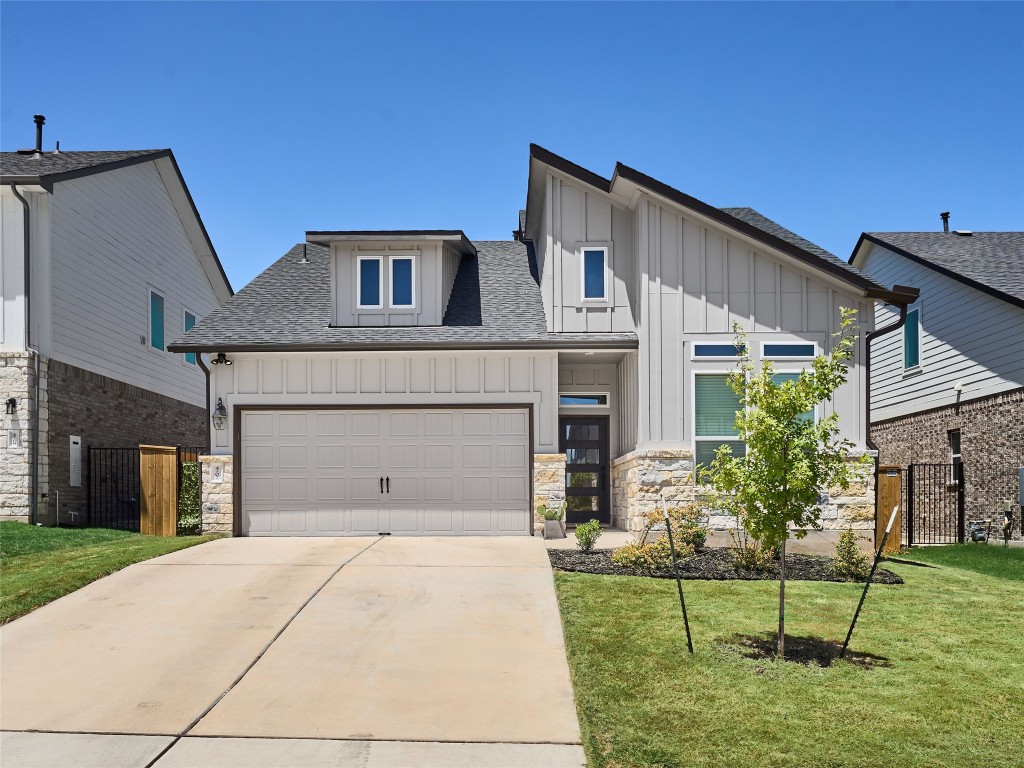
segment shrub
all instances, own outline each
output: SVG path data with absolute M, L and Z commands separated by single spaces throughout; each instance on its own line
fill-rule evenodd
M 730 529 L 729 534 L 733 544 L 729 551 L 734 566 L 737 570 L 744 571 L 760 572 L 767 571 L 772 565 L 777 555 L 775 549 L 763 547 L 761 543 L 750 535 L 744 528 Z
M 550 508 L 545 505 L 538 505 L 536 509 L 537 514 L 547 521 L 559 521 L 563 519 L 565 512 L 565 504 L 563 503 L 560 507 L 553 509 Z
M 642 570 L 650 572 L 664 572 L 670 570 L 672 564 L 670 543 L 667 537 L 661 537 L 653 542 L 646 545 L 643 541 L 626 545 L 614 551 L 611 557 L 613 562 L 623 567 Z M 676 543 L 676 559 L 683 559 L 693 556 L 694 550 L 691 545 Z
M 698 503 L 694 502 L 682 507 L 668 507 L 667 511 L 672 530 L 673 538 L 677 548 L 677 555 L 688 548 L 695 552 L 700 550 L 705 544 L 708 532 L 708 528 L 703 524 L 704 516 Z M 644 527 L 638 535 L 639 544 L 644 543 L 652 531 L 662 529 L 664 525 L 664 514 L 660 507 L 647 513 L 644 517 Z
M 178 501 L 178 519 L 177 523 L 178 533 L 188 535 L 201 533 L 201 470 L 198 462 L 183 462 L 181 466 L 181 483 Z
M 598 520 L 593 519 L 585 523 L 576 526 L 575 533 L 578 548 L 585 553 L 592 553 L 596 540 L 603 534 Z
M 841 533 L 832 561 L 831 568 L 836 576 L 861 580 L 866 578 L 870 568 L 869 558 L 860 548 L 857 542 L 857 536 L 851 527 Z

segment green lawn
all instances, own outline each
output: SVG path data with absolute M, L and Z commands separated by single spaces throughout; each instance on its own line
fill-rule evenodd
M 970 547 L 945 552 L 915 549 L 907 556 L 937 564 L 934 569 L 892 562 L 885 565 L 905 578 L 905 586 L 873 585 L 850 648 L 886 658 L 888 662 L 869 668 L 841 661 L 827 668 L 744 658 L 733 636 L 771 632 L 776 624 L 777 582 L 684 582 L 696 654 L 688 656 L 674 581 L 565 573 L 555 575 L 588 764 L 620 768 L 632 766 L 815 766 L 1024 766 L 1024 589 L 1017 579 L 1024 568 L 1024 550 Z M 842 641 L 862 588 L 853 584 L 792 582 L 787 585 L 787 634 Z
M 1 522 L 0 527 L 0 623 L 5 623 L 51 601 L 78 589 L 95 580 L 134 563 L 211 540 L 218 536 L 190 537 L 153 537 L 130 532 L 94 528 L 79 529 L 45 528 L 14 522 Z
M 901 553 L 899 557 L 913 561 L 956 568 L 1005 579 L 1024 580 L 1024 548 L 1006 548 L 1000 543 L 980 544 L 971 543 L 934 547 L 916 547 Z

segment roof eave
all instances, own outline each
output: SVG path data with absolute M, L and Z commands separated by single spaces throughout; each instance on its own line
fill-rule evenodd
M 460 252 L 471 255 L 477 255 L 476 248 L 462 230 L 363 230 L 358 231 L 306 231 L 306 242 L 319 245 L 328 246 L 333 242 L 358 242 L 387 241 L 408 242 L 439 241 L 453 244 Z
M 638 348 L 638 339 L 626 340 L 617 339 L 613 340 L 598 339 L 592 341 L 575 339 L 540 339 L 517 341 L 467 341 L 427 343 L 412 343 L 408 342 L 389 344 L 359 343 L 285 344 L 245 344 L 231 343 L 171 344 L 166 348 L 172 353 L 261 352 L 323 352 L 360 351 L 364 352 L 409 351 L 479 350 L 488 349 L 569 349 L 632 350 Z

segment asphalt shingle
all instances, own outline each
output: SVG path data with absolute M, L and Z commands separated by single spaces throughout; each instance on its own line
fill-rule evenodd
M 45 152 L 40 155 L 15 152 L 0 152 L 0 176 L 32 177 L 40 177 L 82 170 L 111 163 L 134 159 L 167 151 L 156 149 L 144 150 L 100 151 L 79 151 Z

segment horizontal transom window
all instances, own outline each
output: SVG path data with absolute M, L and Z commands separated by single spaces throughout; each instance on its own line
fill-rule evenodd
M 765 343 L 763 347 L 763 356 L 766 358 L 813 358 L 815 355 L 815 344 L 791 343 Z
M 608 394 L 559 394 L 559 406 L 580 406 L 584 407 L 589 406 L 593 407 L 608 406 Z
M 693 358 L 735 358 L 740 356 L 744 350 L 742 346 L 726 343 L 698 343 L 694 345 L 693 354 Z

